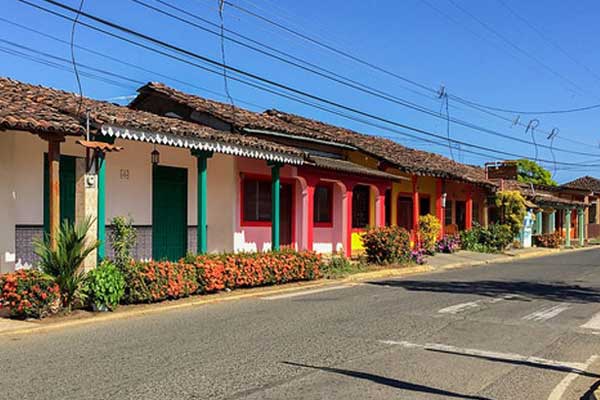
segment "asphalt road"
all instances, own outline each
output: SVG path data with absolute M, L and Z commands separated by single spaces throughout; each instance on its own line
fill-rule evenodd
M 600 249 L 524 261 L 348 286 L 330 287 L 324 290 L 220 303 L 141 317 L 15 337 L 0 337 L 0 399 L 490 399 L 578 399 L 600 376 L 600 323 Z

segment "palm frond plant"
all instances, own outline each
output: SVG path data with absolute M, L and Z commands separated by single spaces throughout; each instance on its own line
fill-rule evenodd
M 87 240 L 87 234 L 93 223 L 92 218 L 88 218 L 75 225 L 67 220 L 63 221 L 57 234 L 56 249 L 51 248 L 49 237 L 34 240 L 34 252 L 39 258 L 39 267 L 45 273 L 54 277 L 60 288 L 63 305 L 69 312 L 75 300 L 84 300 L 83 286 L 85 275 L 82 265 L 87 256 L 99 246 L 99 241 L 91 241 Z

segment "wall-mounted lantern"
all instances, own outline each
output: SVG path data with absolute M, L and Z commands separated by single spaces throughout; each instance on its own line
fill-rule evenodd
M 447 193 L 443 193 L 441 197 L 441 202 L 442 208 L 446 208 Z
M 151 153 L 151 161 L 153 165 L 158 165 L 160 161 L 160 154 L 156 147 L 156 144 L 154 144 L 154 148 L 152 152 Z

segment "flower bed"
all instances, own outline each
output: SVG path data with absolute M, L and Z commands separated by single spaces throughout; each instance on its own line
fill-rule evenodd
M 56 313 L 60 308 L 60 290 L 53 278 L 37 270 L 21 270 L 14 272 L 0 275 L 0 307 L 9 309 L 11 317 L 20 318 L 41 318 Z
M 195 293 L 209 293 L 221 290 L 287 283 L 288 282 L 318 279 L 321 275 L 320 271 L 321 257 L 314 252 L 302 252 L 284 251 L 282 252 L 226 254 L 222 255 L 202 255 L 183 259 L 178 262 L 140 262 L 131 264 L 124 268 L 124 275 L 126 283 L 125 295 L 123 301 L 127 303 L 145 303 L 185 297 Z

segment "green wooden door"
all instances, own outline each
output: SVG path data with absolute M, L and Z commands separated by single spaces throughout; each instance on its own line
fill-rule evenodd
M 60 189 L 60 221 L 67 220 L 72 223 L 75 223 L 76 184 L 76 157 L 72 156 L 60 155 L 59 169 Z M 49 231 L 49 172 L 47 155 L 45 152 L 44 157 L 44 195 L 43 199 L 44 203 L 43 215 L 44 231 L 47 235 Z
M 187 251 L 187 169 L 162 166 L 153 166 L 153 173 L 152 232 L 152 253 L 155 260 L 165 259 L 174 261 L 184 256 Z

